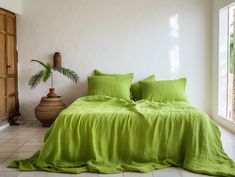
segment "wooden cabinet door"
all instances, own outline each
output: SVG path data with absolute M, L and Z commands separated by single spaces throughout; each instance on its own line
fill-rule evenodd
M 7 77 L 6 60 L 5 43 L 6 38 L 5 35 L 5 12 L 0 10 L 0 123 L 6 120 L 7 120 L 8 115 L 7 114 L 7 89 L 6 91 Z
M 17 71 L 17 63 L 16 40 L 16 19 L 15 14 L 8 11 L 0 8 L 0 123 L 7 120 L 7 119 L 12 117 L 18 113 L 18 102 Z
M 11 14 L 12 13 L 7 13 L 6 18 L 6 46 L 7 66 L 7 108 L 8 116 L 11 117 L 15 115 L 16 114 L 17 94 L 18 96 L 17 89 L 17 69 L 16 42 L 16 30 L 15 15 Z

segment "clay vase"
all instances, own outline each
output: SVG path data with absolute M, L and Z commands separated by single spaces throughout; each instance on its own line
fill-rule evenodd
M 58 97 L 55 92 L 55 88 L 49 88 L 49 93 L 47 95 L 48 98 L 54 98 Z
M 59 52 L 55 52 L 54 56 L 53 57 L 53 61 L 54 67 L 61 67 L 61 56 Z
M 35 109 L 35 114 L 37 118 L 42 124 L 43 126 L 47 127 L 51 126 L 61 111 L 66 108 L 66 105 L 62 102 L 61 97 L 50 98 L 46 97 L 42 97 L 40 103 Z

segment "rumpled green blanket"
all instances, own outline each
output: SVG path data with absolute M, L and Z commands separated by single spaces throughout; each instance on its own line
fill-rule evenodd
M 54 172 L 77 173 L 85 172 L 112 173 L 118 173 L 124 171 L 149 172 L 153 170 L 174 166 L 178 166 L 194 172 L 220 176 L 231 176 L 235 177 L 235 163 L 224 153 L 220 138 L 220 131 L 214 122 L 204 113 L 193 107 L 188 102 L 177 102 L 161 103 L 142 100 L 136 102 L 104 96 L 86 96 L 78 99 L 66 109 L 62 111 L 52 126 L 47 132 L 44 138 L 44 144 L 39 151 L 34 154 L 31 158 L 12 162 L 8 167 L 18 168 L 23 171 L 42 170 Z

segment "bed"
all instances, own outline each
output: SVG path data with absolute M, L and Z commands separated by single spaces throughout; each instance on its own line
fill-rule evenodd
M 235 176 L 235 163 L 224 153 L 220 138 L 220 132 L 217 126 L 206 114 L 195 108 L 187 101 L 156 102 L 143 99 L 135 102 L 130 100 L 99 95 L 92 95 L 79 98 L 66 109 L 62 111 L 52 126 L 47 132 L 44 139 L 44 144 L 39 151 L 34 154 L 31 158 L 12 162 L 8 167 L 18 168 L 23 171 L 42 170 L 52 172 L 77 173 L 87 172 L 104 173 L 119 173 L 124 171 L 149 172 L 156 169 L 166 168 L 172 166 L 177 166 L 194 172 L 219 176 Z

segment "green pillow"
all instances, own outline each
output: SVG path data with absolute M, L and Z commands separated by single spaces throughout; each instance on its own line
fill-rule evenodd
M 95 69 L 94 71 L 94 75 L 97 76 L 113 76 L 117 77 L 128 76 L 132 78 L 133 78 L 134 74 L 135 73 L 121 74 L 110 74 L 104 73 L 100 71 Z
M 131 85 L 131 90 L 130 88 L 133 98 L 134 101 L 137 101 L 141 99 L 142 93 L 141 89 L 140 84 L 139 82 L 144 81 L 153 81 L 155 80 L 155 76 L 153 75 L 150 76 L 142 80 Z
M 186 78 L 182 78 L 182 79 L 175 80 L 155 81 L 146 81 L 140 82 L 141 87 L 142 91 L 142 99 L 146 99 L 152 101 L 162 102 L 171 101 L 187 101 L 187 97 L 185 92 L 186 82 Z
M 104 95 L 114 97 L 122 98 L 126 99 L 130 99 L 130 87 L 132 82 L 132 78 L 128 76 L 124 77 L 119 77 L 101 76 L 90 76 L 92 77 L 88 77 L 88 95 Z

